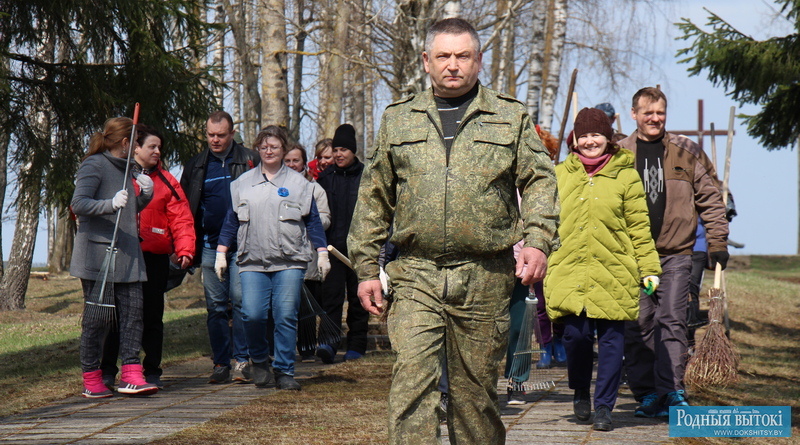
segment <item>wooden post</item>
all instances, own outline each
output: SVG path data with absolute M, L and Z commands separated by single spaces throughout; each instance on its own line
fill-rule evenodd
M 569 113 L 570 105 L 570 99 L 574 90 L 578 70 L 574 69 L 571 77 L 567 95 L 564 113 L 562 117 L 558 138 L 558 144 L 554 161 L 555 165 L 559 163 L 559 161 L 566 123 L 567 117 Z

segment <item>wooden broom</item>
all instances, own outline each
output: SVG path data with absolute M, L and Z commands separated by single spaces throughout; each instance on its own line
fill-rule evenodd
M 739 354 L 726 332 L 727 318 L 727 307 L 724 288 L 721 284 L 724 278 L 721 266 L 718 262 L 715 267 L 714 285 L 709 291 L 710 306 L 709 313 L 709 325 L 701 341 L 695 349 L 695 354 L 688 360 L 684 381 L 701 390 L 717 386 L 724 387 L 736 383 L 739 378 L 738 374 Z M 728 195 L 727 191 L 729 178 L 731 148 L 732 144 L 732 136 L 735 108 L 731 107 L 728 138 L 722 188 L 723 205 L 727 204 Z

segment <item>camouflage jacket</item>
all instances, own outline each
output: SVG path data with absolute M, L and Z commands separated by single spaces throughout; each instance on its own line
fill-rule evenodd
M 379 267 L 377 261 L 380 249 L 387 237 L 390 224 L 394 225 L 391 241 L 399 248 L 401 255 L 427 259 L 441 266 L 451 266 L 508 252 L 515 243 L 524 238 L 525 245 L 538 248 L 548 255 L 558 246 L 557 231 L 559 204 L 553 166 L 523 104 L 512 97 L 481 86 L 477 95 L 469 106 L 453 140 L 448 165 L 439 116 L 432 90 L 403 100 L 386 107 L 374 146 L 368 154 L 347 242 L 350 256 L 360 281 L 379 278 Z M 516 188 L 522 193 L 521 205 L 517 205 Z

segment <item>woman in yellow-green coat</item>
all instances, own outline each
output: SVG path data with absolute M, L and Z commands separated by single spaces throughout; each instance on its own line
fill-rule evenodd
M 574 411 L 578 420 L 587 421 L 591 414 L 590 391 L 593 363 L 593 346 L 596 330 L 598 338 L 598 365 L 594 404 L 595 412 L 594 429 L 608 432 L 612 427 L 611 415 L 619 386 L 624 344 L 624 321 L 638 319 L 640 286 L 654 290 L 661 272 L 660 263 L 651 234 L 647 207 L 640 178 L 634 167 L 634 155 L 611 144 L 612 127 L 604 111 L 585 107 L 577 116 L 574 127 L 577 144 L 565 161 L 556 167 L 561 209 L 559 234 L 563 245 L 548 259 L 548 273 L 544 282 L 548 314 L 552 320 L 565 324 L 563 340 L 567 355 L 569 387 L 575 390 Z

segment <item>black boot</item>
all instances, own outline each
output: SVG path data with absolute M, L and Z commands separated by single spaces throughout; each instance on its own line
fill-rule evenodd
M 252 365 L 251 372 L 254 384 L 258 387 L 273 387 L 275 384 L 275 379 L 270 366 L 268 362 L 263 362 L 259 363 L 253 362 Z
M 590 392 L 588 388 L 583 389 L 576 389 L 574 393 L 573 405 L 574 413 L 578 420 L 585 421 L 589 419 L 591 412 L 591 407 Z
M 603 431 L 612 431 L 612 421 L 609 407 L 602 405 L 604 406 L 599 406 L 596 410 L 593 427 L 594 430 Z
M 289 375 L 277 370 L 275 372 L 275 377 L 277 384 L 278 389 L 283 390 L 301 390 L 301 387 L 298 382 L 294 379 L 292 375 Z

